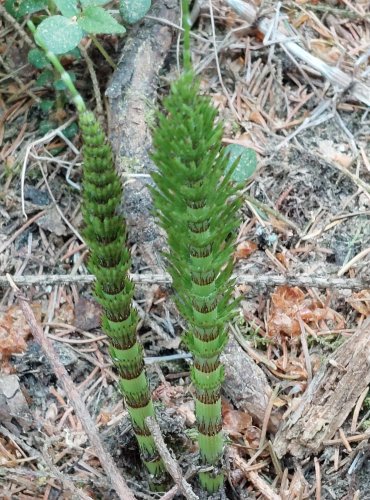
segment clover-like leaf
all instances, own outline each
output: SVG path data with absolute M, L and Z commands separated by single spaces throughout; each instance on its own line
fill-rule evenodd
M 229 161 L 226 170 L 227 171 L 232 167 L 235 161 L 239 158 L 238 164 L 232 174 L 232 180 L 238 182 L 242 182 L 252 176 L 256 169 L 257 165 L 257 158 L 256 154 L 254 150 L 237 144 L 231 144 L 225 147 L 225 151 L 229 153 Z
M 137 22 L 143 18 L 151 7 L 151 0 L 120 0 L 120 4 L 119 8 L 121 16 L 122 16 L 123 20 L 129 24 L 133 24 Z
M 11 15 L 17 19 L 25 15 L 30 14 L 37 12 L 46 8 L 48 4 L 46 0 L 24 0 L 21 2 L 16 2 L 13 0 L 5 0 L 5 8 Z
M 69 19 L 63 16 L 58 15 L 52 16 L 43 20 L 37 28 L 37 34 L 50 51 L 56 54 L 63 54 L 75 48 L 79 43 L 83 37 L 84 33 L 80 26 L 72 19 Z
M 46 57 L 44 53 L 44 52 L 39 49 L 35 48 L 36 49 L 31 49 L 28 54 L 28 62 L 36 68 L 38 69 L 42 69 L 48 66 L 49 62 Z
M 121 25 L 106 11 L 102 7 L 96 6 L 90 6 L 83 10 L 81 15 L 77 21 L 79 26 L 85 31 L 89 33 L 100 34 L 122 34 L 126 32 L 125 28 Z
M 79 10 L 77 6 L 77 0 L 53 0 L 56 5 L 63 16 L 70 18 L 74 16 L 78 16 Z
M 46 85 L 49 83 L 53 82 L 54 78 L 54 75 L 52 70 L 50 69 L 46 69 L 40 74 L 36 81 L 36 86 L 40 86 L 41 87 Z

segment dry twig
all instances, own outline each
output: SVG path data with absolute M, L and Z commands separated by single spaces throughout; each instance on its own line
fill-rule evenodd
M 166 468 L 169 473 L 178 487 L 179 492 L 180 492 L 189 500 L 196 500 L 199 498 L 193 491 L 190 485 L 183 476 L 180 468 L 178 464 L 172 456 L 167 448 L 162 436 L 159 426 L 153 417 L 147 417 L 146 420 L 147 425 L 152 435 L 159 453 L 164 462 Z
M 59 358 L 50 340 L 44 336 L 41 328 L 37 322 L 34 314 L 26 298 L 21 294 L 19 289 L 15 284 L 10 275 L 6 275 L 11 287 L 17 295 L 20 307 L 31 330 L 33 337 L 42 349 L 65 392 L 68 396 L 73 407 L 82 425 L 105 472 L 110 479 L 113 487 L 121 500 L 135 500 L 135 497 L 120 474 L 112 458 L 105 449 L 101 441 L 94 422 L 80 396 L 73 382 Z
M 261 275 L 235 275 L 236 284 L 250 285 L 254 287 L 252 292 L 269 287 L 284 286 L 284 285 L 304 287 L 310 287 L 322 289 L 338 289 L 361 290 L 370 287 L 370 277 L 364 276 L 360 278 L 352 278 L 347 279 L 328 276 L 289 276 L 269 275 L 265 276 Z M 76 284 L 93 283 L 95 279 L 93 275 L 66 275 L 32 275 L 16 276 L 12 277 L 15 284 L 19 286 L 51 286 L 59 284 Z M 145 284 L 170 284 L 171 280 L 169 274 L 164 274 L 139 273 L 130 275 L 131 279 L 136 283 Z M 5 287 L 9 287 L 9 282 L 5 276 L 0 276 L 0 286 Z M 6 242 L 1 249 L 0 253 L 8 246 L 9 242 Z M 43 212 L 37 215 L 39 217 L 45 213 Z
M 313 56 L 299 45 L 298 43 L 294 42 L 287 36 L 278 30 L 276 34 L 275 43 L 284 44 L 285 49 L 293 55 L 308 65 L 313 69 L 319 72 L 332 84 L 334 88 L 342 92 L 348 92 L 361 102 L 370 105 L 370 89 L 366 84 L 347 74 L 336 66 L 330 66 L 317 57 Z M 226 0 L 226 3 L 245 20 L 251 24 L 255 23 L 257 16 L 257 11 L 247 3 L 241 0 Z M 267 19 L 266 17 L 262 17 L 257 20 L 258 27 L 261 32 L 266 35 L 270 33 L 273 27 L 274 20 Z

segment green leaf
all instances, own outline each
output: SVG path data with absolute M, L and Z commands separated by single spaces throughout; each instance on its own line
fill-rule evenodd
M 69 17 L 77 16 L 79 12 L 79 10 L 77 7 L 77 0 L 53 0 L 63 16 L 67 17 L 71 18 Z
M 77 60 L 81 59 L 81 53 L 78 47 L 76 47 L 70 51 L 66 52 L 68 53 L 63 54 L 63 56 L 70 56 Z
M 100 34 L 106 34 L 125 33 L 125 28 L 121 25 L 107 12 L 101 7 L 97 6 L 89 6 L 84 10 L 82 14 L 77 21 L 80 28 L 89 33 Z
M 55 90 L 59 90 L 58 91 L 67 89 L 67 87 L 63 80 L 61 79 L 57 80 L 53 83 Z M 72 81 L 75 82 L 76 80 L 76 76 L 74 72 L 67 72 L 69 75 Z
M 226 171 L 227 171 L 231 168 L 235 161 L 239 158 L 239 162 L 232 175 L 232 179 L 237 182 L 242 182 L 252 176 L 256 169 L 257 165 L 257 157 L 255 152 L 253 149 L 244 147 L 240 145 L 235 144 L 231 144 L 225 147 L 225 151 L 229 153 L 229 162 Z
M 63 130 L 63 135 L 69 139 L 71 139 L 77 135 L 79 128 L 78 130 L 78 126 L 76 122 L 73 123 L 64 129 Z
M 48 120 L 44 120 L 39 123 L 38 130 L 41 135 L 44 135 L 49 132 L 55 128 L 56 128 L 56 124 Z
M 15 18 L 17 18 L 19 17 L 18 10 L 15 5 L 15 0 L 5 0 L 5 4 L 4 5 L 7 12 Z
M 25 0 L 21 1 L 11 0 L 5 0 L 5 8 L 7 12 L 17 19 L 27 14 L 31 14 L 38 11 L 45 9 L 47 6 L 47 0 Z
M 36 81 L 36 85 L 40 87 L 44 86 L 54 80 L 54 75 L 52 70 L 48 69 L 46 69 L 40 74 Z
M 44 113 L 48 113 L 53 107 L 55 105 L 55 101 L 53 100 L 47 99 L 43 99 L 39 105 L 40 110 Z
M 36 68 L 38 69 L 42 69 L 46 67 L 49 63 L 42 50 L 35 48 L 36 49 L 31 49 L 28 54 L 28 62 Z
M 47 0 L 25 0 L 23 1 L 22 1 L 19 8 L 18 13 L 19 16 L 23 16 L 27 14 L 31 14 L 47 8 L 48 4 Z
M 120 0 L 120 4 L 119 8 L 121 16 L 122 16 L 123 20 L 129 24 L 133 24 L 137 22 L 143 18 L 151 7 L 151 0 Z
M 43 20 L 37 28 L 37 34 L 42 40 L 50 51 L 56 54 L 63 54 L 75 48 L 82 39 L 84 34 L 80 26 L 73 21 L 57 14 L 56 16 L 52 16 Z

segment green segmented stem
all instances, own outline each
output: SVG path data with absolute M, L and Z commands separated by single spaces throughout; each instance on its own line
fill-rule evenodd
M 217 113 L 207 98 L 199 95 L 199 83 L 192 69 L 190 51 L 190 28 L 188 0 L 182 0 L 184 36 L 184 72 L 172 86 L 170 94 L 164 101 L 165 112 L 159 116 L 159 125 L 153 135 L 154 153 L 152 157 L 159 170 L 151 175 L 156 183 L 152 191 L 154 203 L 160 223 L 167 233 L 169 252 L 165 254 L 172 279 L 176 303 L 179 311 L 189 324 L 185 341 L 195 360 L 191 374 L 195 390 L 195 405 L 200 453 L 202 463 L 213 466 L 211 472 L 200 472 L 201 486 L 209 493 L 217 492 L 223 485 L 222 459 L 224 444 L 222 425 L 220 390 L 225 372 L 219 358 L 227 341 L 227 325 L 235 310 L 235 303 L 232 299 L 233 282 L 231 278 L 234 241 L 233 235 L 239 224 L 237 212 L 240 203 L 237 197 L 237 188 L 229 182 L 237 163 L 225 174 L 228 158 L 221 145 L 223 129 L 220 124 L 214 125 Z
M 68 73 L 60 62 L 58 58 L 54 53 L 49 50 L 47 46 L 38 34 L 35 26 L 30 19 L 27 23 L 28 27 L 32 33 L 35 41 L 38 46 L 43 50 L 46 57 L 52 65 L 58 72 L 62 81 L 63 81 L 69 91 L 71 95 L 72 100 L 76 107 L 79 113 L 86 111 L 86 106 L 84 101 L 82 97 L 77 90 Z
M 83 216 L 85 223 L 84 236 L 90 250 L 90 256 L 88 266 L 90 272 L 96 276 L 95 295 L 103 309 L 102 328 L 110 340 L 110 354 L 120 375 L 119 386 L 124 397 L 145 465 L 152 476 L 161 476 L 164 471 L 163 463 L 159 456 L 153 439 L 145 423 L 145 417 L 154 416 L 154 410 L 147 378 L 144 369 L 143 348 L 137 341 L 136 333 L 138 322 L 138 314 L 132 306 L 134 287 L 128 276 L 131 263 L 130 253 L 126 246 L 126 231 L 124 219 L 118 212 L 122 197 L 122 189 L 120 180 L 115 170 L 111 148 L 100 125 L 92 113 L 87 111 L 80 114 L 79 123 L 83 138 L 84 175 L 83 180 Z
M 84 236 L 90 252 L 88 267 L 91 273 L 95 275 L 95 296 L 103 308 L 102 325 L 104 331 L 110 340 L 110 354 L 120 375 L 119 387 L 124 397 L 143 460 L 149 473 L 155 478 L 151 481 L 153 488 L 161 490 L 168 480 L 162 460 L 158 454 L 153 438 L 145 422 L 146 418 L 155 414 L 149 386 L 144 367 L 143 347 L 137 342 L 136 332 L 138 323 L 137 311 L 132 307 L 134 286 L 127 275 L 131 266 L 130 253 L 126 246 L 126 230 L 124 218 L 118 213 L 122 197 L 122 186 L 114 165 L 113 154 L 104 132 L 93 113 L 87 110 L 83 99 L 75 87 L 70 77 L 54 53 L 50 51 L 40 38 L 33 23 L 28 20 L 28 25 L 37 43 L 44 51 L 47 58 L 60 75 L 71 94 L 72 99 L 79 113 L 79 123 L 83 140 L 83 205 L 82 209 L 85 225 Z
M 201 484 L 210 493 L 217 491 L 223 485 L 223 474 L 220 467 L 224 444 L 222 428 L 220 390 L 223 378 L 223 367 L 220 362 L 220 355 L 227 340 L 227 325 L 235 311 L 235 302 L 231 299 L 233 283 L 231 279 L 234 233 L 239 224 L 237 213 L 240 201 L 234 196 L 238 190 L 230 182 L 230 177 L 236 165 L 224 176 L 228 158 L 221 145 L 222 127 L 214 124 L 217 113 L 207 98 L 199 95 L 199 84 L 192 70 L 185 72 L 173 85 L 169 97 L 164 100 L 165 114 L 160 115 L 158 127 L 154 133 L 153 142 L 155 151 L 152 157 L 159 171 L 152 174 L 156 186 L 153 190 L 153 197 L 160 223 L 167 233 L 169 251 L 166 256 L 176 295 L 175 299 L 180 312 L 187 321 L 188 329 L 185 340 L 194 357 L 192 378 L 195 388 L 195 400 L 200 452 L 203 463 L 214 466 L 213 471 L 200 473 Z

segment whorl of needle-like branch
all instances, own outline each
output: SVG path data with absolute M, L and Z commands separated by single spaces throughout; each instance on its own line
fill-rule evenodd
M 194 385 L 199 447 L 203 462 L 214 466 L 213 471 L 201 473 L 200 478 L 202 485 L 210 493 L 219 489 L 223 482 L 221 464 L 224 442 L 222 430 L 220 390 L 223 377 L 223 367 L 220 362 L 220 355 L 227 340 L 227 324 L 234 312 L 235 304 L 232 299 L 233 282 L 231 278 L 234 235 L 239 222 L 236 215 L 239 204 L 235 188 L 230 181 L 232 169 L 225 175 L 228 159 L 221 144 L 222 128 L 220 124 L 215 125 L 216 111 L 207 98 L 199 95 L 199 83 L 192 70 L 187 69 L 173 85 L 169 97 L 164 100 L 165 113 L 161 115 L 153 140 L 155 151 L 152 157 L 159 170 L 152 175 L 156 186 L 152 192 L 161 226 L 166 230 L 169 249 L 166 257 L 176 296 L 177 308 L 187 321 L 188 329 L 185 340 L 194 357 L 192 377 Z
M 83 139 L 83 214 L 85 225 L 84 235 L 90 251 L 88 267 L 91 273 L 96 277 L 95 288 L 95 295 L 103 309 L 102 326 L 111 343 L 109 351 L 120 375 L 119 386 L 124 396 L 144 462 L 150 473 L 158 477 L 164 472 L 163 463 L 158 454 L 153 439 L 145 422 L 145 417 L 154 416 L 154 411 L 147 379 L 144 369 L 143 350 L 137 340 L 136 333 L 138 322 L 138 314 L 132 306 L 134 286 L 127 275 L 131 266 L 130 254 L 126 244 L 126 231 L 124 219 L 119 213 L 122 195 L 121 183 L 114 166 L 112 150 L 99 123 L 91 112 L 85 112 L 80 115 L 79 123 Z

